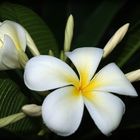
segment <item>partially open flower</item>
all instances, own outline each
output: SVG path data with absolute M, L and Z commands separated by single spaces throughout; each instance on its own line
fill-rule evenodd
M 51 90 L 55 90 L 47 96 L 44 101 L 42 107 L 42 115 L 44 122 L 48 128 L 59 135 L 66 136 L 73 134 L 78 128 L 82 119 L 83 114 L 84 106 L 85 105 L 91 117 L 94 121 L 97 126 L 104 134 L 108 135 L 112 131 L 117 128 L 120 122 L 125 110 L 125 106 L 121 99 L 110 93 L 116 93 L 116 94 L 132 96 L 137 96 L 137 94 L 130 82 L 116 64 L 113 63 L 109 64 L 103 68 L 97 73 L 95 74 L 97 68 L 103 55 L 103 50 L 98 48 L 86 47 L 82 48 L 78 48 L 71 52 L 66 53 L 67 57 L 72 61 L 75 66 L 77 70 L 79 75 L 76 74 L 71 67 L 64 62 L 52 56 L 37 56 L 33 58 L 28 61 L 25 67 L 24 79 L 26 86 L 32 90 L 40 91 Z
M 20 67 L 25 65 L 25 64 L 28 59 L 28 58 L 25 53 L 26 47 L 27 45 L 31 51 L 34 55 L 39 55 L 39 52 L 34 43 L 31 37 L 27 31 L 19 24 L 15 22 L 7 20 L 0 24 L 0 70 L 4 70 L 11 69 L 20 68 Z

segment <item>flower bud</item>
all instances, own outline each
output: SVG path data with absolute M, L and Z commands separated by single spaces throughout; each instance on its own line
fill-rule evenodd
M 133 71 L 126 74 L 125 74 L 128 80 L 131 82 L 139 81 L 140 79 L 140 69 Z
M 74 16 L 70 15 L 67 21 L 66 28 L 65 29 L 65 33 L 64 46 L 64 52 L 66 52 L 70 50 L 71 43 L 73 35 L 74 22 L 73 17 Z
M 41 106 L 39 106 L 35 104 L 28 104 L 30 105 L 25 105 L 22 107 L 22 111 L 27 115 L 33 117 L 41 116 Z
M 129 25 L 129 23 L 126 24 L 119 28 L 107 43 L 104 48 L 104 52 L 103 56 L 104 58 L 108 56 L 112 51 L 121 41 L 124 37 L 128 29 Z

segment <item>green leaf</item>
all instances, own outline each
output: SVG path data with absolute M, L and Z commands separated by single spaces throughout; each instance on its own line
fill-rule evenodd
M 21 107 L 24 105 L 29 103 L 29 101 L 28 100 L 20 90 L 20 88 L 11 80 L 3 76 L 3 72 L 1 72 L 0 84 L 0 118 L 3 118 L 8 116 L 11 115 L 21 112 Z M 37 120 L 35 123 L 31 118 L 27 117 L 25 117 L 25 118 L 19 121 L 9 125 L 5 126 L 4 129 L 8 130 L 15 133 L 22 134 L 32 133 L 37 132 L 39 128 L 37 128 Z M 5 72 L 4 75 L 6 75 Z
M 139 40 L 140 32 L 140 21 L 135 24 L 137 25 L 134 25 L 131 29 L 130 27 L 130 31 L 127 36 L 127 39 L 121 52 L 122 52 L 119 56 L 116 61 L 116 62 L 121 68 L 135 53 L 135 52 L 139 50 L 140 48 L 140 38 Z
M 105 0 L 100 3 L 99 4 L 96 8 L 86 20 L 86 21 L 83 26 L 83 30 L 76 41 L 76 46 L 95 46 L 97 45 L 104 34 L 107 28 L 110 24 L 117 13 L 123 5 L 125 3 L 122 1 L 111 1 Z
M 48 54 L 48 52 L 50 49 L 53 50 L 54 53 L 57 53 L 57 46 L 56 41 L 52 33 L 49 28 L 41 18 L 34 12 L 32 10 L 25 7 L 17 4 L 5 3 L 1 5 L 0 6 L 0 17 L 2 21 L 7 19 L 12 20 L 19 23 L 23 26 L 24 26 L 27 31 L 29 32 L 38 48 L 42 55 L 43 54 Z

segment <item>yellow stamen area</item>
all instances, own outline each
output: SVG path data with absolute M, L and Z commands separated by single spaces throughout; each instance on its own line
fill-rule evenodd
M 74 84 L 75 89 L 73 93 L 75 94 L 73 95 L 77 95 L 75 96 L 80 95 L 81 95 L 85 97 L 90 100 L 92 100 L 94 95 L 91 93 L 94 91 L 94 87 L 96 82 L 92 81 L 92 80 L 88 82 L 88 78 L 86 77 L 86 73 L 85 75 L 81 75 L 83 76 L 79 78 L 81 78 L 78 82 L 77 84 L 77 81 L 75 86 Z
M 84 91 L 85 92 L 89 92 L 94 90 L 94 88 L 99 86 L 101 84 L 98 82 L 93 80 L 91 81 L 90 81 L 88 85 L 86 87 Z
M 88 73 L 84 71 L 81 71 L 80 74 L 80 82 L 79 86 L 83 88 L 89 83 L 89 80 Z
M 77 88 L 75 87 L 73 92 L 75 96 L 75 97 L 82 96 L 88 99 L 89 100 L 93 100 L 94 96 L 92 92 L 93 92 L 93 89 L 92 89 L 89 91 L 87 91 L 87 87 L 83 88 L 84 87 L 80 86 Z
M 71 84 L 72 82 L 72 84 L 74 88 L 73 92 L 72 92 L 74 96 L 79 97 L 77 96 L 82 96 L 88 99 L 89 100 L 93 100 L 94 97 L 94 99 L 96 98 L 93 92 L 94 92 L 94 89 L 98 87 L 104 83 L 101 83 L 95 76 L 91 81 L 88 73 L 85 69 L 84 71 L 84 68 L 80 68 L 79 72 L 78 70 L 79 74 L 79 79 L 75 79 L 75 77 L 70 76 L 69 78 L 67 75 L 67 79 Z

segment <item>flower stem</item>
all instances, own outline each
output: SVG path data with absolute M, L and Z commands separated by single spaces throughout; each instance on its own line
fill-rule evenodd
M 8 125 L 16 122 L 26 117 L 26 116 L 23 112 L 19 112 L 21 113 L 17 113 L 6 117 L 0 119 L 0 128 L 4 127 Z

